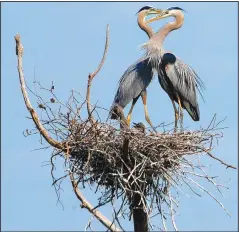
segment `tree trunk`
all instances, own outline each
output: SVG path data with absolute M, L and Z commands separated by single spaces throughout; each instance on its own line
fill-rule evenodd
M 142 201 L 140 204 L 140 200 L 141 198 L 139 194 L 135 194 L 133 201 L 133 212 L 134 228 L 134 232 L 148 232 L 148 219 L 147 214 L 143 209 L 143 205 Z
M 143 209 L 143 202 L 140 202 L 141 198 L 142 197 L 138 194 L 135 194 L 133 197 L 132 202 L 133 214 L 134 228 L 134 232 L 148 232 L 148 219 L 147 214 Z M 123 148 L 122 150 L 123 154 L 123 158 L 126 164 L 127 163 L 130 167 L 130 161 L 128 156 L 129 152 L 129 139 L 125 139 L 123 143 Z

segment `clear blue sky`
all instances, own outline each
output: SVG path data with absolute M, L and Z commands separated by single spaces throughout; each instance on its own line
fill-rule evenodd
M 82 3 L 3 3 L 1 15 L 2 19 L 2 87 L 1 91 L 2 101 L 2 165 L 1 169 L 2 179 L 2 230 L 83 230 L 90 216 L 86 210 L 79 208 L 79 203 L 74 194 L 68 179 L 63 185 L 64 190 L 61 194 L 61 200 L 64 205 L 64 211 L 58 202 L 54 189 L 51 185 L 50 166 L 42 167 L 42 162 L 49 160 L 51 150 L 31 152 L 34 148 L 39 148 L 39 137 L 35 136 L 26 138 L 22 135 L 22 131 L 33 126 L 32 122 L 26 118 L 28 114 L 21 94 L 16 65 L 15 44 L 14 37 L 16 33 L 20 33 L 25 50 L 24 59 L 24 71 L 28 85 L 33 89 L 34 68 L 36 68 L 36 79 L 46 86 L 50 86 L 53 79 L 58 94 L 64 102 L 68 99 L 71 88 L 85 95 L 87 75 L 95 69 L 102 55 L 105 38 L 106 23 L 110 24 L 110 41 L 108 57 L 102 70 L 94 81 L 92 91 L 92 102 L 96 102 L 105 107 L 110 107 L 117 87 L 117 82 L 127 67 L 143 55 L 138 46 L 148 40 L 146 34 L 138 28 L 135 14 L 143 5 L 152 5 L 159 8 L 167 8 L 173 6 L 178 6 L 186 10 L 184 25 L 181 29 L 173 32 L 169 35 L 164 44 L 165 48 L 173 52 L 196 70 L 205 83 L 207 89 L 204 93 L 205 103 L 200 99 L 201 121 L 196 123 L 185 113 L 185 124 L 191 128 L 206 127 L 216 112 L 219 119 L 227 118 L 223 125 L 230 127 L 224 131 L 224 137 L 213 153 L 231 164 L 237 165 L 238 123 L 237 119 L 238 105 L 237 101 L 238 85 L 237 34 L 238 26 L 237 3 L 193 3 L 179 2 L 145 3 L 141 2 L 129 3 Z M 237 171 L 227 170 L 216 162 L 212 162 L 211 172 L 216 175 L 220 175 L 222 180 L 232 179 L 229 184 L 230 190 L 224 192 L 226 198 L 219 198 L 231 213 L 232 217 L 228 217 L 225 213 L 214 201 L 204 194 L 203 198 L 194 197 L 190 198 L 180 197 L 181 206 L 176 221 L 180 230 L 237 230 L 237 207 L 238 203 L 237 194 Z M 148 108 L 153 124 L 158 124 L 162 122 L 172 122 L 174 118 L 172 105 L 168 97 L 159 86 L 157 79 L 154 79 L 148 90 Z M 137 122 L 144 120 L 143 107 L 139 101 L 133 113 L 132 120 Z M 84 191 L 90 201 L 94 202 L 95 195 L 89 191 Z M 152 24 L 155 30 L 170 19 Z M 93 225 L 96 230 L 104 229 L 95 219 Z M 131 223 L 124 222 L 126 230 L 134 229 Z M 102 211 L 108 215 L 112 215 L 109 207 Z M 58 165 L 59 176 L 62 172 L 62 165 Z M 33 104 L 36 108 L 34 96 L 30 95 Z

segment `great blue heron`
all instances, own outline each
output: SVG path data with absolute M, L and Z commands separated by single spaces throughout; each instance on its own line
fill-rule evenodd
M 183 109 L 186 109 L 189 114 L 194 121 L 199 121 L 200 117 L 199 106 L 197 100 L 196 88 L 198 90 L 201 96 L 202 95 L 200 90 L 205 87 L 203 83 L 196 73 L 190 66 L 186 64 L 180 59 L 173 54 L 164 50 L 162 45 L 164 40 L 169 33 L 174 30 L 179 28 L 183 25 L 184 19 L 183 9 L 176 7 L 172 7 L 163 11 L 158 15 L 145 22 L 150 23 L 156 20 L 172 16 L 175 18 L 175 21 L 168 23 L 161 28 L 158 33 L 151 37 L 149 41 L 141 46 L 146 50 L 146 54 L 145 58 L 150 60 L 151 67 L 153 67 L 157 70 L 158 74 L 158 78 L 160 83 L 162 87 L 166 92 L 169 96 L 172 102 L 175 113 L 175 131 L 177 128 L 177 123 L 180 115 L 181 131 L 183 127 Z M 179 106 L 179 114 L 176 107 L 175 102 L 177 102 Z
M 121 78 L 119 82 L 119 86 L 112 105 L 110 115 L 111 119 L 116 119 L 120 118 L 126 122 L 129 127 L 130 124 L 132 111 L 139 97 L 141 96 L 144 106 L 145 118 L 152 128 L 154 128 L 152 124 L 148 115 L 147 104 L 147 94 L 146 89 L 150 83 L 153 77 L 153 68 L 149 62 L 149 58 L 141 58 L 127 69 Z M 138 11 L 138 24 L 140 28 L 146 32 L 149 38 L 153 36 L 153 31 L 150 27 L 146 22 L 145 19 L 148 15 L 157 14 L 161 13 L 161 10 L 149 6 L 145 6 Z M 124 118 L 123 110 L 126 105 L 131 102 L 132 100 L 132 104 L 128 114 L 127 119 Z

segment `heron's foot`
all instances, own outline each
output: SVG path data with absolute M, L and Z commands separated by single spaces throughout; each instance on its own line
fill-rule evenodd
M 157 134 L 157 130 L 156 129 L 152 124 L 150 119 L 148 119 L 150 118 L 146 116 L 146 118 L 145 118 L 148 123 L 156 134 Z
M 184 130 L 183 125 L 183 121 L 181 119 L 180 124 L 180 133 L 183 133 Z
M 180 132 L 182 133 L 184 129 L 183 128 L 183 112 L 181 109 L 180 114 Z
M 151 127 L 156 134 L 158 135 L 158 133 L 155 127 L 153 126 L 151 126 Z
M 184 129 L 182 125 L 180 128 L 180 133 L 183 133 L 184 131 Z
M 130 127 L 131 117 L 131 115 L 128 115 L 126 120 L 126 124 Z
M 151 124 L 149 124 L 154 132 L 157 134 L 158 133 L 155 127 Z
M 175 120 L 174 133 L 177 133 L 178 125 L 179 115 L 177 111 L 175 111 Z

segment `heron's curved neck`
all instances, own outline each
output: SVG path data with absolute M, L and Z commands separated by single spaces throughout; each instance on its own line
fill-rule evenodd
M 174 30 L 178 29 L 182 26 L 184 21 L 184 17 L 183 13 L 179 12 L 178 12 L 173 15 L 175 17 L 175 21 L 169 23 L 160 28 L 158 32 L 155 34 L 154 38 L 153 38 L 155 42 L 156 42 L 160 45 L 162 45 L 164 41 L 164 40 L 169 33 Z
M 146 24 L 144 20 L 145 16 L 145 13 L 139 13 L 138 16 L 138 24 L 140 28 L 146 32 L 149 38 L 151 38 L 153 35 L 153 31 L 151 27 L 147 24 Z

